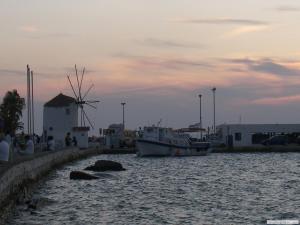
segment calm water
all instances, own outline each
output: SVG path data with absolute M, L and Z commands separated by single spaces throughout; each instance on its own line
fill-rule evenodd
M 167 158 L 138 158 L 133 155 L 104 155 L 69 164 L 62 168 L 51 173 L 47 180 L 41 183 L 33 196 L 43 202 L 36 210 L 28 210 L 26 206 L 19 206 L 10 222 L 12 224 L 128 224 L 248 224 L 266 224 L 266 219 L 300 219 L 300 154 L 293 153 L 287 154 L 213 154 L 203 157 Z M 79 170 L 94 163 L 97 159 L 108 159 L 121 162 L 128 171 L 98 173 L 103 174 L 101 179 L 89 181 L 76 181 L 68 179 L 71 170 Z

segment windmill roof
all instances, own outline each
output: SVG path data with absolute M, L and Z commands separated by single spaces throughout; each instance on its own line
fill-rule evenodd
M 68 106 L 72 103 L 74 103 L 77 101 L 72 97 L 64 95 L 61 93 L 49 101 L 44 104 L 45 107 L 61 107 Z

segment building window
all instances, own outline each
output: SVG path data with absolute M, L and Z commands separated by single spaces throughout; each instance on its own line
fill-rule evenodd
M 235 141 L 241 141 L 242 137 L 241 133 L 235 133 Z
M 68 108 L 66 108 L 66 115 L 70 115 L 70 109 Z

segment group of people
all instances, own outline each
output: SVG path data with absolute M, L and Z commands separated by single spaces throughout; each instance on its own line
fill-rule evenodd
M 71 136 L 70 132 L 69 131 L 66 135 L 65 140 L 65 146 L 68 147 L 73 146 L 77 146 L 77 140 L 75 136 L 74 135 L 72 139 Z
M 74 135 L 72 139 L 71 137 L 71 133 L 69 131 L 66 135 L 64 141 L 65 139 L 65 147 L 75 146 L 76 148 L 77 144 L 77 140 L 75 136 Z M 53 137 L 54 136 L 48 136 L 47 139 L 47 149 L 48 151 L 52 151 L 55 150 L 55 141 Z
M 16 154 L 25 155 L 30 155 L 34 154 L 34 144 L 33 140 L 34 136 L 32 137 L 23 133 L 22 133 L 17 137 L 16 137 L 12 134 L 9 132 L 5 132 L 7 133 L 0 132 L 0 161 L 5 162 L 9 161 L 16 152 Z
M 14 154 L 23 155 L 30 155 L 34 154 L 34 149 L 35 143 L 39 143 L 40 142 L 40 138 L 36 135 L 25 135 L 22 131 L 22 133 L 16 136 L 8 132 L 4 133 L 0 131 L 0 162 L 7 162 L 11 159 L 12 159 Z M 71 134 L 72 133 L 68 132 L 65 137 L 65 146 L 68 147 L 73 146 L 77 146 L 77 140 L 75 136 L 74 135 L 71 139 Z M 51 151 L 55 151 L 56 147 L 55 141 L 53 136 L 48 136 L 47 139 L 47 143 L 46 150 Z

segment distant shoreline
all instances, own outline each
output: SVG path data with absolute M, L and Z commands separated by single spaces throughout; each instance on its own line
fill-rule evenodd
M 256 147 L 235 147 L 231 148 L 225 147 L 221 147 L 213 148 L 212 152 L 210 153 L 277 153 L 289 153 L 294 152 L 292 153 L 299 152 L 300 154 L 300 146 L 258 146 Z M 137 150 L 137 148 L 117 148 L 113 149 L 103 149 L 103 154 L 136 154 Z
M 230 148 L 224 147 L 220 148 L 214 148 L 212 152 L 213 153 L 289 153 L 293 152 L 294 153 L 296 152 L 300 153 L 300 146 L 261 146 L 257 147 L 236 147 Z

